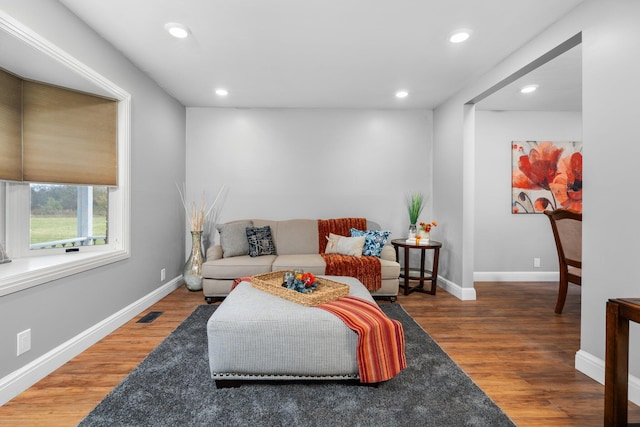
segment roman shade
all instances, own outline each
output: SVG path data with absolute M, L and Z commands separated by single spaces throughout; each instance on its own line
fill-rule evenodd
M 0 164 L 0 179 L 19 181 L 22 180 L 22 152 L 21 131 L 22 125 L 21 120 L 21 96 L 22 80 L 14 75 L 4 72 L 0 70 L 0 117 Z
M 14 133 L 14 139 L 0 140 L 0 149 L 5 152 L 5 143 L 8 149 L 21 153 L 21 157 L 12 156 L 12 161 L 3 158 L 0 179 L 34 182 L 85 185 L 100 185 L 113 186 L 117 185 L 117 101 L 41 83 L 19 79 L 21 91 L 19 115 L 2 113 L 2 122 L 6 114 L 8 120 L 15 120 L 22 131 L 15 138 L 15 128 L 13 124 L 2 125 L 2 132 Z M 7 81 L 13 82 L 11 74 L 1 73 Z M 4 107 L 9 101 L 2 99 L 0 103 Z M 5 84 L 3 79 L 3 94 Z M 16 150 L 16 143 L 20 148 Z

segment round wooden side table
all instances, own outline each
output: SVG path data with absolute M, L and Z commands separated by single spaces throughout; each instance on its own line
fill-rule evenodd
M 399 259 L 399 249 L 404 248 L 404 264 L 399 277 L 404 280 L 403 288 L 405 296 L 415 291 L 427 293 L 434 295 L 436 294 L 438 269 L 439 251 L 442 246 L 441 242 L 430 240 L 426 243 L 417 245 L 412 243 L 407 243 L 405 239 L 395 239 L 391 241 L 396 253 L 396 259 Z M 410 250 L 420 250 L 421 254 L 420 269 L 410 269 L 409 256 Z M 425 270 L 425 254 L 426 250 L 434 250 L 433 262 L 431 270 Z M 411 280 L 419 281 L 419 285 L 410 287 L 409 282 Z M 424 288 L 425 281 L 430 281 L 431 286 L 429 291 Z

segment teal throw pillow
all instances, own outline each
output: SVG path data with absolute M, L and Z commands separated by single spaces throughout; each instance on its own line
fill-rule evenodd
M 351 227 L 350 232 L 352 237 L 366 236 L 363 251 L 363 255 L 370 256 L 380 257 L 382 249 L 387 242 L 388 238 L 391 233 L 390 231 L 382 230 L 370 230 L 362 231 Z

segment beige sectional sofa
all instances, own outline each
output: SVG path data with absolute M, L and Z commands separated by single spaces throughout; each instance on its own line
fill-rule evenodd
M 203 266 L 203 293 L 208 303 L 228 296 L 235 279 L 274 271 L 300 269 L 318 275 L 325 274 L 325 262 L 319 251 L 318 219 L 296 219 L 279 221 L 254 219 L 252 220 L 235 221 L 218 226 L 221 242 L 208 248 Z M 383 297 L 395 301 L 398 295 L 400 266 L 396 259 L 394 248 L 389 244 L 385 244 L 380 253 L 381 279 L 381 287 L 370 293 L 375 297 Z M 242 232 L 247 226 L 260 227 L 269 226 L 276 255 L 250 256 L 243 245 Z M 367 230 L 380 230 L 379 225 L 367 220 Z M 235 232 L 237 239 L 232 238 Z

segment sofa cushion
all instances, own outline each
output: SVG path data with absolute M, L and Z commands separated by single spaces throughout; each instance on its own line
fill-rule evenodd
M 253 221 L 238 221 L 236 222 L 215 225 L 220 235 L 220 244 L 222 248 L 224 258 L 246 255 L 249 253 L 249 247 L 246 232 L 246 227 L 253 227 Z
M 390 231 L 382 230 L 370 230 L 362 231 L 351 227 L 350 232 L 352 237 L 359 236 L 364 236 L 365 240 L 364 244 L 363 255 L 380 257 L 382 249 L 387 242 L 388 238 L 391 233 Z
M 365 236 L 350 237 L 342 236 L 336 234 L 330 233 L 327 239 L 327 244 L 325 250 L 325 254 L 338 254 L 361 257 L 363 253 L 363 248 L 366 240 Z
M 273 271 L 282 270 L 290 270 L 301 269 L 307 272 L 309 272 L 315 275 L 323 275 L 325 272 L 325 262 L 320 254 L 291 254 L 287 255 L 278 255 L 272 266 Z
M 247 255 L 241 256 L 229 257 L 203 263 L 203 277 L 215 279 L 236 279 L 242 277 L 271 272 L 273 262 L 277 255 L 269 255 L 257 257 L 251 257 Z
M 302 254 L 316 254 L 319 252 L 318 245 L 318 235 L 317 220 L 305 219 L 295 219 L 291 220 L 284 220 L 277 223 L 275 234 L 272 226 L 272 234 L 274 234 L 275 243 L 276 250 L 279 255 Z
M 249 256 L 254 257 L 268 255 L 276 255 L 276 250 L 272 238 L 270 226 L 261 227 L 246 227 L 246 235 L 249 247 Z

